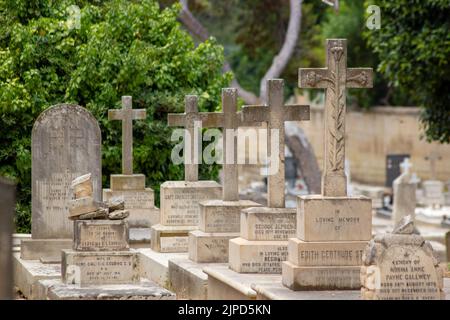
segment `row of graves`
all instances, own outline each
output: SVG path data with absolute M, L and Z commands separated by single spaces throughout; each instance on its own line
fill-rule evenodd
M 322 69 L 299 69 L 299 87 L 326 89 L 325 155 L 322 178 L 322 192 L 318 195 L 298 196 L 296 208 L 285 208 L 285 178 L 284 131 L 285 121 L 309 121 L 309 106 L 283 104 L 284 82 L 278 79 L 267 81 L 267 104 L 247 106 L 237 113 L 237 90 L 230 88 L 222 90 L 222 112 L 199 113 L 196 96 L 185 97 L 185 114 L 168 114 L 169 126 L 185 127 L 185 140 L 195 141 L 195 122 L 200 120 L 204 128 L 236 129 L 243 126 L 267 126 L 269 157 L 279 163 L 276 171 L 268 176 L 267 206 L 239 198 L 236 136 L 223 135 L 224 157 L 222 187 L 216 181 L 198 181 L 198 166 L 195 161 L 186 161 L 198 154 L 198 145 L 192 142 L 185 158 L 185 181 L 165 181 L 160 188 L 160 209 L 155 207 L 153 190 L 146 188 L 144 174 L 133 174 L 132 139 L 132 120 L 145 119 L 145 110 L 133 110 L 131 97 L 123 97 L 122 109 L 109 111 L 109 120 L 121 120 L 123 132 L 122 149 L 123 174 L 111 175 L 110 189 L 101 189 L 101 136 L 98 123 L 87 110 L 79 106 L 62 104 L 46 109 L 36 121 L 32 133 L 32 237 L 21 241 L 20 251 L 13 254 L 15 286 L 29 299 L 349 299 L 444 299 L 450 285 L 430 244 L 418 233 L 411 216 L 406 215 L 391 232 L 372 236 L 372 199 L 362 196 L 348 196 L 345 170 L 344 172 L 346 88 L 370 88 L 372 84 L 372 70 L 368 68 L 346 68 L 346 39 L 327 40 L 327 67 Z M 270 135 L 275 135 L 279 146 L 271 151 Z

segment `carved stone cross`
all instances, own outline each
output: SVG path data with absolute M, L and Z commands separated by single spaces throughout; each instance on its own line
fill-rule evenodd
M 206 128 L 213 128 L 217 122 L 218 114 L 212 112 L 198 113 L 198 97 L 194 95 L 187 95 L 185 98 L 185 113 L 181 114 L 168 114 L 168 125 L 170 126 L 185 127 L 186 131 L 185 132 L 184 141 L 190 141 L 190 150 L 184 150 L 184 154 L 185 158 L 184 162 L 185 172 L 185 181 L 198 181 L 198 158 L 201 147 L 201 141 L 199 138 L 198 132 L 194 132 L 200 128 L 195 126 L 195 122 L 201 122 L 201 127 Z
M 401 169 L 402 169 L 402 173 L 407 174 L 411 173 L 410 172 L 410 168 L 412 167 L 412 163 L 410 162 L 409 158 L 404 158 L 404 159 L 400 165 Z
M 268 207 L 275 208 L 284 208 L 285 206 L 285 153 L 285 138 L 284 121 L 298 121 L 309 120 L 310 115 L 309 106 L 303 105 L 284 105 L 284 81 L 280 79 L 272 79 L 267 81 L 268 105 L 255 105 L 242 107 L 242 118 L 244 122 L 251 124 L 265 122 L 268 124 L 268 154 L 271 155 L 271 129 L 278 130 L 278 169 L 276 173 L 268 176 Z
M 327 39 L 327 68 L 309 68 L 299 69 L 299 88 L 321 88 L 326 89 L 325 108 L 325 114 L 324 155 L 322 179 L 322 194 L 325 196 L 347 196 L 347 191 L 346 178 L 344 170 L 345 156 L 345 125 L 346 103 L 346 88 L 371 88 L 373 83 L 372 74 L 372 68 L 347 68 L 347 41 L 344 39 Z
M 122 96 L 122 109 L 116 110 L 108 110 L 108 120 L 122 120 L 122 173 L 126 175 L 133 175 L 133 140 L 132 121 L 139 119 L 146 119 L 146 109 L 132 109 L 132 96 Z

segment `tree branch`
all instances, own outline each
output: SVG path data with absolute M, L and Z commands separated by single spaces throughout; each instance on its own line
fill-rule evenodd
M 209 33 L 197 19 L 193 16 L 188 7 L 187 0 L 179 0 L 182 6 L 182 10 L 180 14 L 179 19 L 191 34 L 192 35 L 198 38 L 202 41 L 206 41 L 209 37 Z M 231 86 L 237 88 L 239 96 L 243 99 L 246 104 L 257 104 L 259 101 L 258 97 L 253 93 L 242 88 L 236 78 L 234 77 Z M 223 71 L 226 72 L 232 71 L 229 63 L 225 60 L 223 68 Z
M 260 85 L 260 97 L 264 102 L 267 98 L 266 85 L 266 81 L 270 79 L 278 78 L 281 74 L 285 68 L 291 57 L 293 53 L 297 43 L 300 31 L 301 19 L 301 12 L 302 0 L 290 0 L 290 15 L 288 27 L 286 34 L 285 40 L 279 54 L 274 57 L 272 64 L 264 76 L 261 80 Z

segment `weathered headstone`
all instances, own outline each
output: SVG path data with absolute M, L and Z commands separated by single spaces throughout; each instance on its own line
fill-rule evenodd
M 431 152 L 425 159 L 429 161 L 430 165 L 430 175 L 431 179 L 426 180 L 422 183 L 424 194 L 424 199 L 425 204 L 434 208 L 439 208 L 444 205 L 445 201 L 444 190 L 444 182 L 437 180 L 436 175 L 436 164 L 437 160 L 441 160 L 441 156 L 436 152 Z
M 362 298 L 369 300 L 426 300 L 445 299 L 445 294 L 443 290 L 443 271 L 430 243 L 417 233 L 411 216 L 406 216 L 397 224 L 392 233 L 377 235 L 365 249 L 363 257 L 364 265 L 361 269 Z
M 168 114 L 168 126 L 180 126 L 185 127 L 184 143 L 186 147 L 184 151 L 184 155 L 185 181 L 168 181 L 163 183 L 160 188 L 160 223 L 151 227 L 151 247 L 154 251 L 163 252 L 188 252 L 189 231 L 198 230 L 200 211 L 199 204 L 201 201 L 219 198 L 222 190 L 219 184 L 214 181 L 198 181 L 198 163 L 196 160 L 199 154 L 199 140 L 197 140 L 198 134 L 195 122 L 200 121 L 203 128 L 212 127 L 215 125 L 218 114 L 214 113 L 198 113 L 198 100 L 197 96 L 189 95 L 185 98 L 185 114 Z
M 197 262 L 228 262 L 228 258 L 229 240 L 239 236 L 240 228 L 240 212 L 243 208 L 260 206 L 251 200 L 239 200 L 238 183 L 237 144 L 235 130 L 240 126 L 244 125 L 240 115 L 237 111 L 237 89 L 231 88 L 222 89 L 222 104 L 223 112 L 216 115 L 216 123 L 212 125 L 223 128 L 223 187 L 222 200 L 208 200 L 199 203 L 200 209 L 199 230 L 189 232 L 189 258 Z M 233 131 L 227 133 L 227 129 Z
M 127 219 L 130 227 L 149 227 L 153 224 L 157 223 L 157 218 L 159 214 L 159 210 L 154 206 L 154 191 L 150 188 L 145 188 L 145 175 L 141 174 L 133 174 L 133 139 L 132 120 L 146 119 L 146 109 L 132 109 L 132 96 L 122 96 L 122 109 L 118 110 L 109 110 L 108 115 L 109 120 L 118 120 L 122 121 L 122 174 L 113 174 L 110 178 L 110 189 L 103 189 L 103 200 L 107 201 L 113 198 L 122 197 L 125 202 L 125 209 L 129 211 L 130 215 Z
M 345 173 L 345 130 L 346 88 L 367 88 L 372 86 L 372 68 L 347 68 L 347 48 L 345 39 L 327 39 L 327 69 L 299 69 L 299 87 L 304 88 L 326 88 L 325 111 L 325 144 L 321 195 L 297 196 L 297 238 L 289 239 L 288 258 L 282 265 L 282 281 L 285 286 L 293 290 L 318 290 L 357 289 L 361 288 L 360 277 L 360 267 L 362 263 L 362 252 L 371 237 L 372 216 L 371 199 L 361 196 L 347 196 L 347 181 Z
M 393 186 L 394 195 L 393 212 L 393 218 L 395 223 L 398 223 L 404 216 L 410 215 L 414 218 L 415 214 L 416 202 L 416 190 L 417 186 L 415 182 L 412 181 L 412 177 L 409 170 L 412 166 L 409 160 L 409 158 L 405 158 L 401 165 L 403 173 L 394 181 Z
M 13 225 L 15 201 L 15 185 L 7 180 L 0 177 L 0 253 L 0 268 L 1 272 L 0 281 L 0 300 L 8 300 L 12 299 L 13 293 L 13 276 L 12 253 L 12 241 Z
M 75 178 L 84 174 L 91 173 L 93 182 L 93 198 L 99 202 L 101 198 L 101 133 L 98 123 L 91 113 L 81 106 L 66 104 L 59 104 L 48 109 L 41 113 L 34 125 L 32 133 L 32 239 L 22 241 L 21 254 L 22 259 L 60 260 L 60 250 L 70 248 L 73 233 L 73 229 L 69 220 L 69 201 L 73 198 L 70 189 L 71 181 Z
M 309 106 L 293 105 L 284 105 L 284 81 L 280 79 L 267 80 L 267 90 L 268 94 L 267 105 L 251 106 L 245 106 L 242 110 L 242 120 L 247 123 L 267 123 L 268 131 L 268 154 L 271 159 L 275 159 L 274 163 L 270 163 L 271 171 L 275 169 L 268 177 L 268 207 L 252 207 L 241 211 L 241 223 L 240 237 L 229 241 L 229 264 L 231 269 L 240 273 L 281 273 L 281 262 L 287 259 L 287 239 L 295 235 L 295 208 L 285 208 L 285 133 L 284 126 L 286 121 L 298 121 L 309 120 Z M 272 138 L 277 140 L 272 144 Z

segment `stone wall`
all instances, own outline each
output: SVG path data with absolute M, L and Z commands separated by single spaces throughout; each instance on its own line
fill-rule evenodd
M 435 143 L 428 143 L 420 136 L 424 134 L 419 121 L 419 109 L 412 107 L 375 107 L 368 111 L 348 111 L 346 121 L 346 158 L 350 161 L 351 175 L 352 180 L 363 183 L 384 185 L 386 174 L 386 155 L 391 154 L 410 154 L 413 165 L 412 171 L 417 173 L 421 179 L 430 179 L 430 163 L 424 158 L 434 151 L 440 155 L 441 159 L 436 161 L 436 173 L 439 180 L 446 181 L 450 179 L 450 145 L 442 145 Z M 323 108 L 311 106 L 311 120 L 299 123 L 309 138 L 321 166 L 323 151 Z

